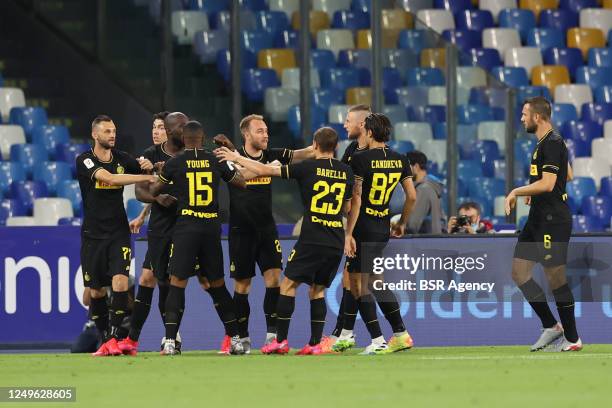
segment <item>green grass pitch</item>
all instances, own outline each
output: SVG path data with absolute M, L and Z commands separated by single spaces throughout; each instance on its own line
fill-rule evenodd
M 155 353 L 141 353 L 136 357 L 94 358 L 88 355 L 50 354 L 0 354 L 0 386 L 75 386 L 77 395 L 77 403 L 0 403 L 0 408 L 11 406 L 106 407 L 356 407 L 513 407 L 609 407 L 612 400 L 612 345 L 587 345 L 580 353 L 530 353 L 527 346 L 489 347 L 417 348 L 409 351 L 382 356 L 359 356 L 355 350 L 339 355 L 311 356 L 220 356 L 213 352 L 188 352 L 180 356 L 163 357 Z

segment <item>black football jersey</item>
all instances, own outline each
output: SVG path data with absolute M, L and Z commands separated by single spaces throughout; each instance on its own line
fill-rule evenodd
M 274 224 L 272 209 L 271 182 L 271 177 L 266 176 L 264 177 L 257 177 L 246 181 L 247 185 L 246 189 L 230 186 L 230 225 L 237 227 L 255 229 Z M 237 150 L 243 156 L 256 161 L 266 164 L 276 160 L 283 164 L 289 164 L 293 157 L 293 151 L 288 149 L 272 149 L 264 150 L 259 157 L 253 157 L 248 154 L 243 146 Z
M 368 150 L 368 147 L 366 146 L 362 148 L 359 148 L 359 145 L 357 141 L 352 141 L 349 145 L 344 152 L 343 157 L 342 155 L 341 162 L 342 162 L 346 164 L 350 164 L 351 159 L 354 154 Z
M 176 204 L 169 207 L 160 206 L 156 201 L 151 204 L 151 211 L 148 226 L 148 235 L 161 237 L 170 234 L 175 223 L 177 210 Z M 144 151 L 143 156 L 154 164 L 160 162 L 166 162 L 174 157 L 165 150 L 165 142 L 161 144 L 151 146 Z M 176 197 L 176 193 L 174 191 L 174 184 L 172 184 L 163 192 Z
M 309 159 L 299 163 L 281 166 L 281 177 L 287 179 L 296 179 L 299 184 L 304 208 L 302 228 L 298 241 L 305 244 L 319 245 L 338 248 L 344 248 L 344 229 L 342 217 L 342 208 L 345 201 L 350 200 L 352 196 L 353 174 L 349 166 L 335 159 Z
M 557 175 L 556 183 L 552 191 L 537 195 L 531 197 L 531 203 L 529 215 L 530 219 L 533 217 L 534 221 L 549 222 L 571 222 L 571 214 L 567 201 L 566 186 L 568 167 L 568 150 L 560 134 L 552 128 L 538 143 L 531 157 L 530 174 L 529 182 L 532 183 L 542 178 L 542 173 L 547 172 L 552 173 Z
M 129 227 L 123 199 L 123 186 L 112 186 L 95 179 L 96 172 L 102 169 L 114 174 L 141 174 L 139 162 L 123 151 L 111 149 L 111 161 L 105 162 L 99 159 L 92 150 L 83 153 L 76 158 L 77 177 L 79 182 L 83 203 L 84 215 L 82 231 L 83 236 L 94 239 L 109 239 L 121 234 L 130 234 Z
M 411 178 L 412 174 L 409 161 L 407 157 L 385 147 L 371 149 L 356 154 L 352 157 L 351 165 L 356 179 L 362 180 L 361 208 L 357 223 L 363 230 L 383 234 L 388 234 L 390 229 L 389 201 L 396 186 L 407 178 Z
M 177 219 L 174 233 L 187 230 L 197 230 L 210 227 L 219 227 L 220 223 L 219 216 L 219 185 L 221 178 L 228 183 L 238 174 L 231 164 L 226 162 L 222 163 L 209 151 L 201 149 L 187 149 L 166 162 L 159 177 L 163 183 L 173 183 L 177 201 Z

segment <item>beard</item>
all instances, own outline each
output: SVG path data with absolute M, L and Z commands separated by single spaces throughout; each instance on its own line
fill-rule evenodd
M 537 129 L 537 125 L 535 123 L 531 123 L 529 124 L 525 124 L 524 127 L 526 132 L 529 133 L 535 133 Z
M 114 147 L 114 143 L 112 144 L 108 141 L 102 141 L 98 140 L 98 144 L 104 148 L 106 149 L 110 149 Z
M 351 141 L 352 140 L 358 139 L 361 134 L 362 133 L 358 130 L 353 130 L 348 132 L 347 133 L 348 137 Z

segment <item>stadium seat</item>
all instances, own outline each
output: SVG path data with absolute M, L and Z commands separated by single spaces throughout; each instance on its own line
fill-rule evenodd
M 231 78 L 231 53 L 227 48 L 222 50 L 218 51 L 216 61 L 217 71 L 223 78 L 227 82 L 229 82 Z M 251 52 L 247 50 L 243 50 L 242 55 L 241 66 L 244 68 L 256 68 L 256 59 L 255 55 Z
M 477 135 L 479 140 L 492 140 L 496 142 L 499 148 L 500 154 L 505 155 L 505 133 L 506 127 L 505 122 L 501 121 L 481 121 L 478 125 L 478 131 Z
M 466 181 L 476 179 L 474 178 L 482 177 L 482 168 L 479 162 L 475 160 L 459 160 L 457 166 L 458 178 Z
M 335 57 L 332 51 L 327 50 L 311 49 L 310 63 L 311 67 L 320 71 L 326 69 L 334 68 L 336 65 Z
M 427 156 L 428 160 L 435 163 L 441 168 L 447 159 L 446 150 L 446 140 L 433 140 L 421 147 L 423 153 Z
M 530 162 L 530 158 L 535 149 L 537 142 L 533 138 L 529 137 L 522 137 L 514 139 L 514 152 L 516 160 L 525 160 L 525 162 Z
M 594 67 L 584 66 L 577 69 L 576 78 L 576 82 L 579 83 L 588 84 L 591 88 L 594 94 L 598 89 L 604 86 L 612 86 L 612 67 Z
M 38 226 L 53 226 L 57 225 L 60 218 L 64 218 L 73 217 L 72 203 L 68 199 L 62 198 L 38 198 L 34 200 L 33 207 L 33 215 Z
M 593 179 L 589 177 L 576 177 L 572 180 L 567 182 L 566 186 L 566 190 L 569 197 L 573 199 L 575 203 L 581 203 L 584 197 L 597 195 L 597 189 L 595 183 Z
M 410 141 L 414 143 L 416 149 L 420 149 L 422 145 L 430 142 L 433 138 L 432 129 L 430 123 L 424 122 L 398 122 L 394 127 L 394 132 L 393 132 L 395 140 L 402 141 Z
M 400 72 L 404 72 L 410 68 L 418 67 L 420 62 L 417 55 L 409 50 L 403 49 L 383 49 L 383 67 L 391 68 L 396 69 Z
M 492 140 L 475 140 L 465 147 L 464 156 L 467 159 L 477 160 L 481 162 L 483 174 L 486 177 L 492 177 L 494 173 L 493 160 L 501 158 L 498 147 L 496 142 Z
M 300 90 L 300 68 L 287 68 L 282 71 L 281 84 L 282 88 L 287 88 L 294 89 L 298 91 Z M 318 71 L 315 69 L 310 69 L 310 84 L 311 88 L 320 88 L 320 79 Z
M 572 166 L 574 177 L 589 177 L 593 179 L 596 185 L 596 188 L 599 189 L 601 180 L 602 178 L 611 176 L 610 171 L 610 167 L 607 161 L 598 158 L 584 157 L 578 157 L 573 161 Z
M 421 67 L 430 68 L 434 68 L 445 69 L 446 64 L 445 49 L 443 48 L 428 48 L 421 51 L 420 59 L 420 63 Z
M 274 36 L 278 33 L 283 31 L 289 29 L 289 20 L 287 16 L 284 12 L 278 11 L 259 11 L 255 13 L 256 29 L 264 31 L 269 33 Z
M 606 40 L 602 31 L 594 28 L 576 28 L 572 28 L 567 31 L 567 43 L 568 47 L 578 48 L 582 51 L 583 59 L 587 59 L 589 48 L 603 48 L 606 44 Z
M 546 9 L 556 9 L 558 5 L 558 0 L 519 0 L 519 7 L 523 9 L 530 9 L 534 14 L 537 20 L 542 11 Z
M 77 180 L 65 180 L 57 184 L 57 197 L 59 197 L 67 199 L 71 202 L 74 214 L 78 216 L 82 215 L 82 198 L 80 189 L 79 184 Z
M 0 125 L 0 151 L 2 160 L 8 160 L 10 157 L 10 150 L 12 145 L 19 144 L 24 144 L 26 141 L 25 135 L 21 126 L 13 125 Z
M 287 121 L 288 108 L 299 103 L 299 90 L 290 88 L 274 87 L 269 88 L 265 89 L 264 98 L 264 110 L 273 122 L 282 122 Z
M 527 45 L 531 47 L 537 47 L 543 52 L 550 48 L 565 48 L 565 39 L 563 33 L 559 30 L 555 28 L 534 28 L 529 31 L 527 35 Z
M 32 216 L 14 216 L 12 217 L 8 217 L 6 220 L 6 226 L 9 227 L 23 227 L 36 226 L 36 219 Z
M 43 125 L 34 129 L 33 134 L 33 143 L 41 145 L 45 147 L 50 158 L 55 158 L 56 148 L 58 144 L 66 144 L 70 142 L 70 137 L 68 129 L 64 126 L 56 125 Z
M 606 120 L 612 119 L 612 103 L 589 103 L 582 106 L 581 115 L 582 120 L 584 121 L 597 122 L 601 128 Z M 601 136 L 601 131 L 598 135 Z
M 0 198 L 8 196 L 11 183 L 15 181 L 22 181 L 26 180 L 26 174 L 21 164 L 17 162 L 0 162 Z
M 547 86 L 553 95 L 556 87 L 557 86 L 563 84 L 570 84 L 569 72 L 565 66 L 557 65 L 537 66 L 533 68 L 532 75 L 532 84 L 538 86 Z
M 471 0 L 434 0 L 434 8 L 439 9 L 445 9 L 449 11 L 454 14 L 461 11 L 468 9 L 472 9 L 472 4 Z
M 224 10 L 210 15 L 211 19 L 209 24 L 213 29 L 220 30 L 230 33 L 231 31 L 231 14 L 228 10 Z M 240 13 L 240 19 L 241 17 L 240 25 L 242 30 L 255 30 L 256 25 L 255 16 L 252 11 L 243 9 Z
M 333 16 L 336 11 L 341 10 L 349 10 L 351 6 L 351 0 L 313 0 L 312 7 L 315 10 L 325 11 L 328 15 Z
M 389 143 L 390 150 L 391 149 L 403 155 L 414 150 L 415 150 L 414 144 L 410 141 L 393 141 Z
M 591 8 L 598 7 L 597 0 L 559 0 L 559 8 L 568 10 L 575 13 L 580 13 L 582 9 L 587 8 Z
M 612 120 L 608 120 L 604 122 L 604 137 L 608 138 L 612 138 Z
M 436 105 L 447 106 L 446 87 L 442 86 L 433 86 L 427 88 L 428 90 L 427 105 Z
M 416 29 L 424 29 L 428 28 L 440 34 L 445 30 L 455 28 L 455 21 L 452 13 L 446 10 L 438 9 L 426 9 L 417 11 Z
M 479 66 L 488 71 L 491 71 L 494 67 L 503 66 L 499 53 L 496 49 L 488 48 L 483 48 L 479 49 L 471 49 L 466 52 L 468 53 L 460 53 L 460 60 L 462 61 L 462 65 L 468 65 Z
M 193 41 L 194 53 L 198 56 L 202 64 L 210 64 L 215 62 L 217 57 L 217 53 L 221 50 L 229 48 L 229 36 L 228 32 L 221 30 L 214 30 L 210 31 L 200 31 L 195 33 Z
M 239 0 L 240 6 L 244 9 L 246 9 L 254 11 L 264 11 L 268 9 L 267 0 Z
M 612 197 L 612 177 L 608 176 L 610 177 L 603 177 L 601 180 L 599 195 L 608 197 Z
M 592 217 L 598 222 L 606 227 L 610 227 L 610 218 L 612 215 L 612 198 L 609 197 L 593 196 L 583 198 L 581 207 L 581 211 L 583 215 Z
M 482 48 L 482 36 L 480 32 L 472 30 L 445 30 L 442 34 L 442 36 L 446 41 L 456 45 L 459 50 L 466 52 L 471 49 L 476 48 Z
M 0 87 L 0 111 L 2 122 L 7 122 L 9 119 L 10 112 L 12 108 L 17 107 L 25 107 L 26 105 L 25 96 L 22 90 L 18 88 L 4 87 Z
M 603 137 L 593 138 L 591 148 L 592 153 L 592 157 L 596 158 L 600 158 L 607 161 L 608 163 L 612 165 L 612 139 L 607 139 Z
M 337 66 L 342 68 L 346 67 L 351 68 L 364 68 L 369 69 L 371 66 L 371 51 L 368 49 L 348 49 L 344 50 L 340 50 L 338 56 Z
M 574 104 L 577 112 L 581 112 L 582 106 L 585 103 L 589 103 L 593 102 L 593 96 L 591 88 L 585 84 L 568 84 L 564 85 L 558 85 L 555 90 L 554 96 L 555 103 L 565 103 Z
M 558 30 L 563 33 L 567 31 L 570 28 L 578 26 L 578 18 L 576 14 L 568 10 L 556 9 L 547 9 L 543 10 L 540 16 L 540 27 L 545 28 L 554 28 Z
M 410 86 L 408 87 L 403 87 L 397 88 L 390 93 L 387 102 L 393 104 L 398 104 L 406 107 L 417 106 L 424 106 L 428 104 L 429 92 L 429 86 Z
M 572 233 L 584 233 L 603 232 L 604 228 L 599 219 L 590 216 L 574 214 L 572 217 Z
M 369 28 L 370 24 L 370 17 L 369 13 L 364 12 L 360 11 L 344 10 L 337 10 L 333 15 L 331 27 L 335 29 L 348 29 L 354 31 Z
M 469 98 L 469 104 L 481 104 L 488 105 L 492 107 L 505 107 L 507 95 L 507 90 L 503 88 L 499 88 L 484 86 L 472 87 L 470 91 Z M 522 100 L 521 98 L 517 96 L 518 100 Z
M 523 67 L 527 72 L 528 76 L 531 76 L 532 70 L 535 66 L 539 66 L 543 65 L 543 59 L 539 48 L 535 47 L 520 47 L 518 48 L 513 48 L 506 50 L 505 59 L 505 66 L 516 67 Z
M 590 144 L 581 140 L 566 139 L 565 141 L 568 151 L 569 160 L 573 163 L 574 159 L 580 157 L 590 157 Z
M 402 49 L 407 49 L 419 55 L 424 48 L 435 48 L 438 44 L 438 39 L 433 31 L 420 29 L 410 29 L 408 30 L 403 30 L 399 33 L 398 42 L 398 47 Z
M 263 49 L 258 54 L 258 68 L 263 69 L 270 69 L 274 70 L 280 79 L 282 76 L 282 71 L 287 68 L 293 68 L 297 66 L 294 51 L 291 49 Z
M 441 70 L 436 68 L 412 68 L 407 71 L 406 82 L 408 86 L 440 86 L 445 85 L 445 82 L 443 74 Z
M 500 81 L 511 87 L 516 87 L 525 86 L 529 85 L 529 81 L 528 77 L 527 72 L 524 68 L 520 67 L 496 67 L 492 70 L 491 74 Z
M 82 226 L 83 221 L 81 217 L 65 217 L 59 219 L 57 225 L 60 226 Z
M 397 105 L 385 105 L 382 110 L 382 113 L 388 117 L 392 125 L 402 122 L 408 121 L 408 116 L 406 110 L 403 106 Z
M 336 58 L 341 49 L 351 49 L 355 48 L 355 44 L 351 30 L 337 29 L 330 29 L 328 30 L 320 30 L 317 34 L 317 48 L 322 49 L 328 49 L 335 53 Z
M 576 48 L 550 48 L 543 52 L 544 62 L 545 65 L 563 65 L 567 67 L 572 80 L 575 80 L 576 76 L 576 69 L 582 66 L 583 64 L 581 51 Z
M 382 22 L 381 20 L 382 29 L 386 31 L 395 31 L 398 35 L 400 31 L 406 29 L 412 29 L 414 25 L 413 15 L 406 11 L 396 8 L 382 9 L 381 14 Z
M 470 30 L 481 31 L 495 26 L 492 14 L 487 10 L 476 10 L 464 9 L 466 10 L 458 11 L 455 15 L 455 24 L 458 29 L 465 30 Z
M 77 144 L 60 144 L 56 146 L 55 160 L 62 161 L 68 163 L 71 167 L 73 176 L 76 176 L 76 166 L 75 161 L 78 156 L 84 152 L 91 149 L 91 145 L 88 143 L 81 143 Z
M 313 37 L 317 37 L 320 31 L 329 29 L 331 25 L 331 18 L 326 12 L 318 10 L 310 10 L 310 16 L 309 31 Z M 301 27 L 300 13 L 297 11 L 292 14 L 292 28 L 297 31 L 299 31 Z
M 603 34 L 607 34 L 612 28 L 612 10 L 603 9 L 597 8 L 585 8 L 580 11 L 580 27 L 585 28 L 595 28 L 601 30 Z
M 536 21 L 535 16 L 531 10 L 525 9 L 503 9 L 499 15 L 499 25 L 500 27 L 516 29 L 519 33 L 523 43 L 527 42 L 527 37 L 528 33 L 531 29 L 536 28 Z
M 468 185 L 468 191 L 470 196 L 480 200 L 490 202 L 494 201 L 495 197 L 506 195 L 505 180 L 497 178 L 475 177 L 474 179 L 470 179 L 470 183 Z
M 171 21 L 171 27 L 172 33 L 179 45 L 186 45 L 191 44 L 194 36 L 199 31 L 209 31 L 208 17 L 206 13 L 199 11 L 193 11 L 189 10 L 187 11 L 176 11 L 172 12 Z
M 48 192 L 45 183 L 38 181 L 14 181 L 10 187 L 10 193 L 12 198 L 18 200 L 23 206 L 29 215 L 32 211 L 33 201 L 37 198 L 48 197 Z
M 299 0 L 268 0 L 268 6 L 270 11 L 281 11 L 286 13 L 287 18 L 291 18 L 294 12 L 299 11 Z
M 241 30 L 241 43 L 243 49 L 252 53 L 257 56 L 259 52 L 264 49 L 271 49 L 273 46 L 273 35 L 267 32 L 260 30 Z
M 9 122 L 12 124 L 20 125 L 23 129 L 28 140 L 31 140 L 33 130 L 37 127 L 48 123 L 47 114 L 44 108 L 38 107 L 15 107 L 11 109 L 9 116 Z
M 486 10 L 490 11 L 496 23 L 498 21 L 498 17 L 501 11 L 505 9 L 517 9 L 517 0 L 479 0 L 479 8 L 482 10 Z
M 583 120 L 581 121 L 569 121 L 563 124 L 561 131 L 563 135 L 566 139 L 580 140 L 586 142 L 590 151 L 590 146 L 593 139 L 596 138 L 601 137 L 603 133 L 602 125 L 596 122 Z
M 301 133 L 301 115 L 298 104 L 289 108 L 288 117 L 288 124 L 289 128 L 294 136 L 299 136 Z M 317 107 L 313 107 L 311 110 L 311 129 L 312 131 L 319 128 L 329 122 L 328 119 L 328 111 L 325 111 Z M 346 111 L 348 108 L 348 106 L 344 105 L 344 115 L 346 115 Z M 330 105 L 329 111 L 331 112 L 334 105 Z M 340 124 L 344 122 L 343 118 Z
M 299 33 L 294 30 L 283 30 L 275 35 L 274 40 L 274 48 L 291 48 L 297 51 L 301 46 L 300 42 Z
M 230 9 L 230 0 L 189 0 L 189 9 L 204 12 L 208 14 L 212 14 L 217 13 L 222 11 L 226 11 Z
M 609 48 L 591 48 L 588 52 L 588 65 L 592 67 L 612 67 L 612 50 Z
M 72 179 L 72 175 L 70 167 L 67 163 L 63 162 L 47 162 L 35 163 L 33 171 L 33 181 L 40 181 L 45 183 L 49 194 L 54 195 L 56 194 L 58 184 L 63 181 Z
M 412 121 L 427 122 L 432 123 L 445 122 L 446 118 L 446 106 L 428 105 L 426 106 L 418 106 L 412 107 L 408 109 L 409 115 L 409 119 Z
M 461 105 L 457 107 L 457 111 L 458 123 L 465 124 L 477 124 L 484 121 L 490 121 L 494 119 L 493 114 L 493 110 L 490 106 L 482 105 Z
M 280 86 L 280 82 L 275 71 L 271 69 L 246 69 L 242 71 L 242 90 L 246 95 L 249 100 L 257 102 L 263 101 L 264 92 L 267 87 L 276 87 Z
M 354 87 L 346 89 L 346 103 L 349 105 L 354 105 L 363 104 L 368 106 L 372 104 L 372 89 L 369 87 Z
M 27 214 L 26 210 L 20 202 L 16 200 L 12 199 L 4 199 L 0 201 L 0 226 L 6 225 L 7 218 L 11 217 L 24 216 Z
M 486 28 L 482 34 L 482 39 L 483 47 L 496 49 L 500 55 L 505 55 L 506 49 L 521 47 L 521 42 L 519 34 L 517 30 L 509 28 Z
M 359 71 L 354 68 L 331 68 L 333 69 L 323 70 L 320 75 L 321 86 L 324 88 L 330 88 L 337 89 L 343 92 L 352 87 L 359 87 L 360 85 Z
M 349 105 L 330 105 L 328 112 L 328 121 L 331 123 L 335 123 L 342 124 L 345 122 L 346 116 L 350 107 Z
M 556 128 L 561 128 L 562 124 L 568 121 L 577 121 L 579 118 L 575 106 L 571 104 L 565 103 L 554 103 L 552 106 L 552 122 Z
M 327 112 L 329 108 L 332 104 L 336 105 L 344 103 L 344 94 L 340 91 L 335 89 L 313 88 L 311 91 L 311 100 L 314 105 L 319 108 Z
M 35 144 L 16 144 L 11 146 L 10 151 L 10 157 L 11 161 L 21 163 L 28 176 L 32 175 L 34 164 L 46 161 L 48 157 L 46 149 L 43 146 Z
M 416 13 L 421 10 L 434 8 L 433 5 L 433 0 L 397 0 L 396 3 L 398 6 L 409 12 Z

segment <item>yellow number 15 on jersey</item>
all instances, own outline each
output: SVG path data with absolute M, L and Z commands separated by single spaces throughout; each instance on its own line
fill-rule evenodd
M 212 202 L 213 196 L 212 187 L 208 183 L 212 183 L 212 172 L 190 172 L 186 173 L 189 184 L 189 206 L 193 207 L 196 206 L 207 206 Z

